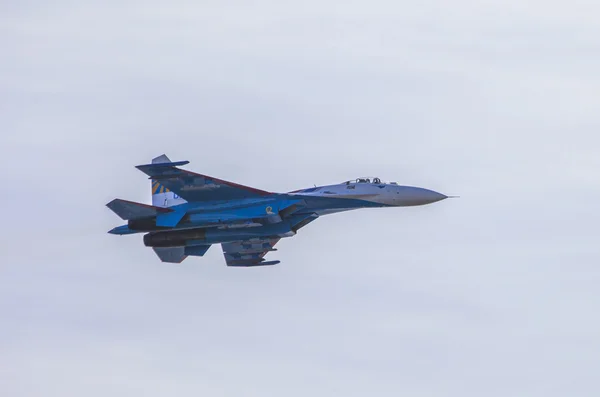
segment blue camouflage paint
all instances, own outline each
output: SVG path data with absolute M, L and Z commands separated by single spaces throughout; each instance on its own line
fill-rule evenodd
M 189 256 L 203 256 L 212 244 L 221 244 L 226 261 L 228 266 L 245 267 L 272 265 L 280 261 L 267 261 L 263 258 L 268 252 L 275 251 L 274 245 L 282 238 L 293 236 L 303 227 L 326 214 L 362 208 L 390 207 L 422 205 L 446 199 L 445 195 L 426 189 L 381 182 L 379 178 L 361 178 L 335 185 L 313 187 L 286 193 L 273 193 L 177 168 L 188 161 L 171 162 L 164 154 L 147 164 L 136 167 L 147 174 L 152 181 L 151 190 L 153 195 L 169 193 L 178 201 L 156 198 L 156 206 L 115 199 L 106 205 L 128 223 L 114 228 L 108 233 L 121 235 L 144 233 L 144 244 L 152 248 L 163 262 L 179 263 Z

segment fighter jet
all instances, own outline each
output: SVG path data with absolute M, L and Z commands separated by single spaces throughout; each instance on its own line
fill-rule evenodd
M 332 185 L 313 187 L 285 193 L 273 193 L 181 169 L 188 161 L 173 162 L 164 154 L 153 159 L 150 164 L 136 166 L 151 179 L 152 205 L 144 204 L 115 198 L 106 206 L 128 223 L 111 229 L 109 233 L 119 235 L 146 233 L 143 237 L 144 245 L 152 248 L 163 262 L 180 263 L 189 256 L 203 256 L 212 244 L 221 244 L 227 266 L 240 267 L 253 267 L 279 264 L 279 260 L 265 260 L 265 254 L 276 250 L 275 245 L 282 238 L 294 236 L 300 229 L 323 215 L 362 208 L 415 206 L 433 203 L 446 199 L 446 195 L 423 188 L 399 185 L 394 182 L 384 183 L 378 178 L 364 177 Z

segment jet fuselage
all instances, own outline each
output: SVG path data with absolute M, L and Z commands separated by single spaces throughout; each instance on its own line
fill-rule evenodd
M 152 178 L 153 206 L 117 199 L 106 205 L 123 219 L 127 220 L 127 224 L 112 229 L 109 233 L 122 235 L 126 234 L 145 233 L 144 244 L 153 248 L 162 261 L 179 262 L 189 255 L 202 256 L 212 244 L 222 244 L 228 266 L 260 266 L 274 263 L 278 261 L 265 262 L 263 257 L 266 253 L 274 250 L 273 246 L 281 238 L 293 236 L 301 228 L 321 216 L 333 213 L 363 208 L 416 206 L 429 204 L 445 199 L 445 195 L 428 189 L 381 182 L 380 178 L 360 178 L 339 184 L 312 187 L 287 193 L 273 193 L 176 168 L 188 162 L 171 162 L 165 155 L 154 158 L 152 163 L 136 167 Z

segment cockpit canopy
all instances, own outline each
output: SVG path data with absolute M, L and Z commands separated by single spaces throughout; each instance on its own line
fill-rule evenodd
M 376 177 L 361 177 L 356 179 L 344 182 L 347 185 L 360 183 L 373 184 L 384 184 L 387 182 L 383 182 L 380 178 Z M 396 182 L 389 182 L 389 184 L 396 184 Z

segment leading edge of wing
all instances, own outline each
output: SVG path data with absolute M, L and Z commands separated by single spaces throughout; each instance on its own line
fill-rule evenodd
M 233 188 L 241 189 L 246 190 L 255 194 L 261 196 L 272 194 L 272 192 L 267 191 L 260 189 L 244 185 L 229 181 L 210 176 L 193 172 L 187 170 L 183 170 L 179 170 L 188 174 L 200 177 L 209 179 L 215 182 L 222 184 L 227 185 Z
M 190 162 L 184 161 L 177 162 L 168 162 L 147 164 L 135 166 L 141 171 L 148 175 L 150 179 L 157 180 L 167 188 L 187 201 L 199 201 L 222 200 L 263 196 L 271 194 L 270 192 L 248 186 L 243 185 L 222 179 L 177 168 L 178 165 L 188 164 Z

